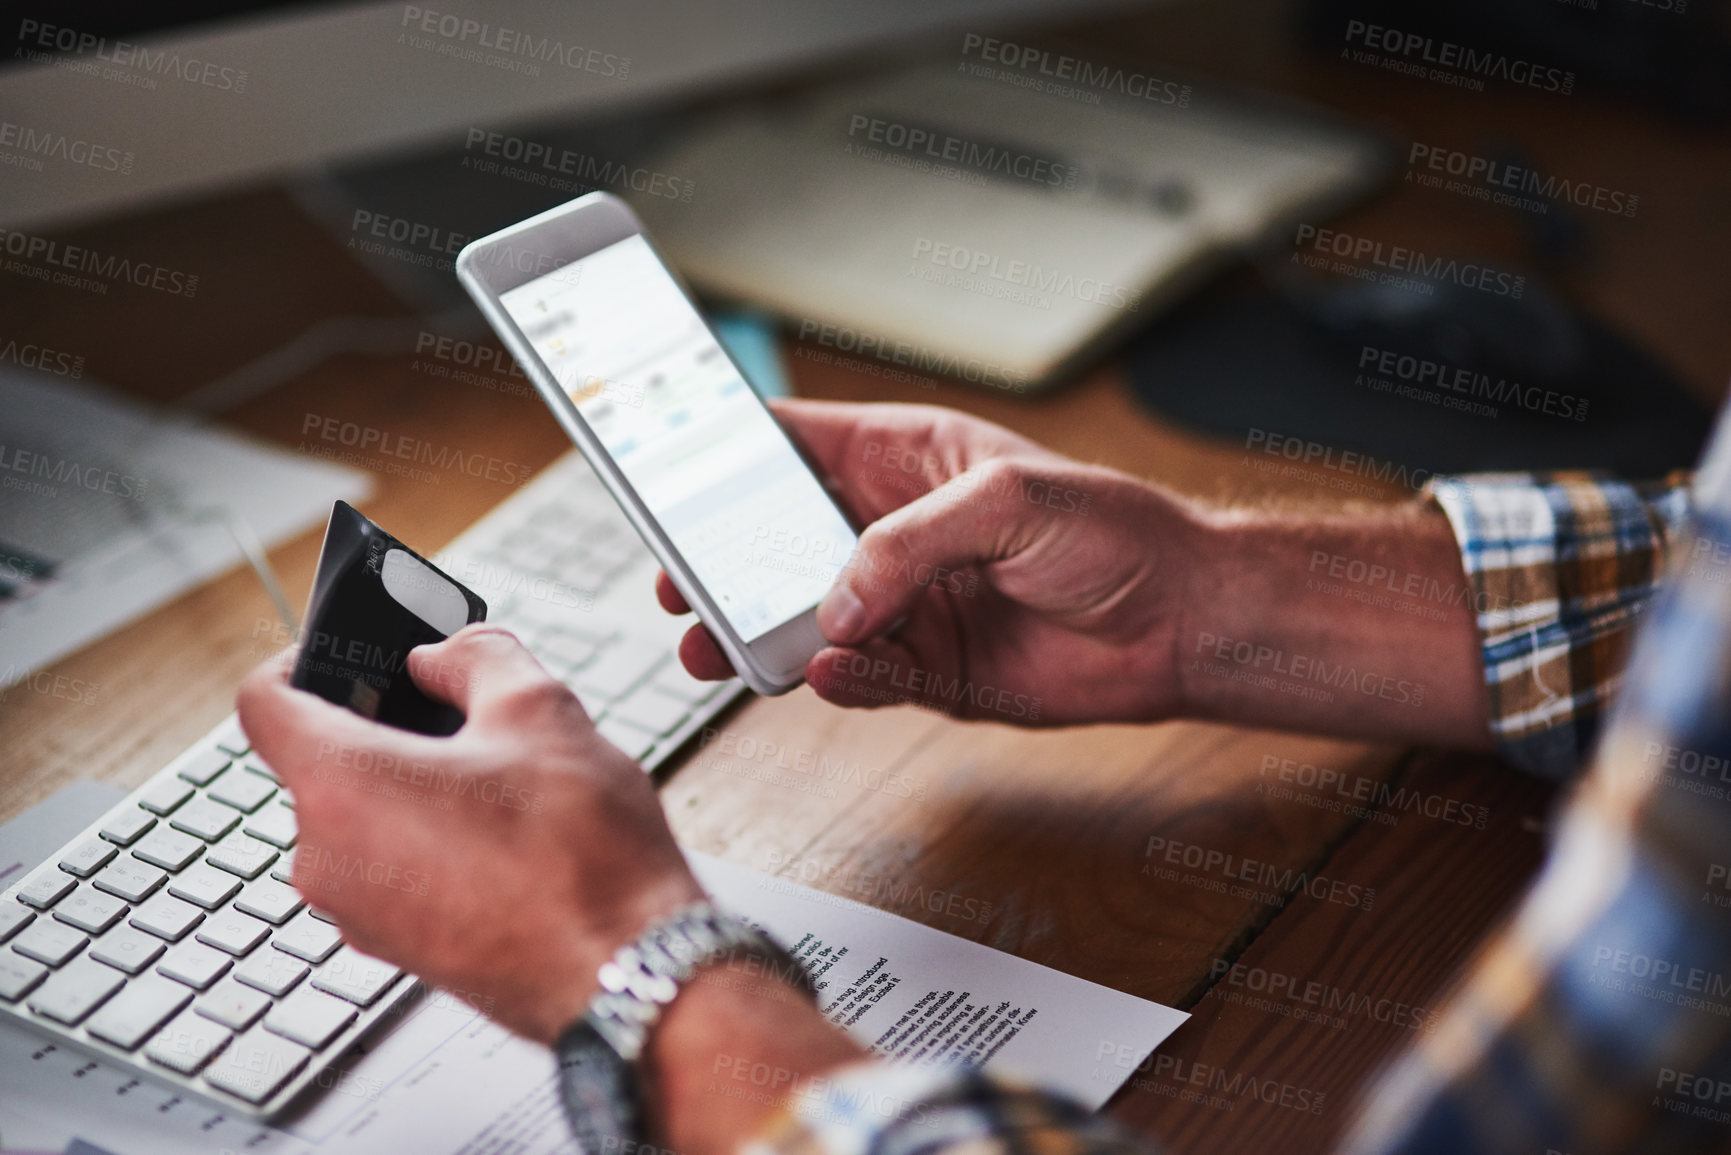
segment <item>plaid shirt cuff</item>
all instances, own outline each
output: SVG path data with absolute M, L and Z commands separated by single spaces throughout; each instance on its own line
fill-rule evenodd
M 956 1152 L 971 1155 L 1014 1155 L 1035 1150 L 1045 1155 L 1152 1155 L 1149 1146 L 1071 1100 L 991 1079 L 977 1072 L 950 1067 L 917 1067 L 868 1059 L 799 1086 L 760 1137 L 740 1148 L 747 1155 L 904 1155 Z
M 1433 478 L 1425 490 L 1449 518 L 1459 544 L 1481 631 L 1492 733 L 1504 758 L 1521 768 L 1551 778 L 1569 777 L 1581 767 L 1596 738 L 1603 712 L 1619 686 L 1636 623 L 1663 571 L 1666 551 L 1690 513 L 1688 474 L 1675 474 L 1661 482 L 1634 484 L 1585 473 L 1507 474 Z

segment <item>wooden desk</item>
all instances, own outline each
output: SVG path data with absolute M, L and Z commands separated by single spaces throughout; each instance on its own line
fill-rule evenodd
M 1550 789 L 1484 760 L 1189 723 L 1031 733 L 903 708 L 844 713 L 803 692 L 741 706 L 716 724 L 739 735 L 861 766 L 857 783 L 757 774 L 713 745 L 686 753 L 662 788 L 671 821 L 688 845 L 869 902 L 1096 982 L 1194 1011 L 1194 1017 L 1108 1109 L 1178 1152 L 1321 1151 L 1346 1123 L 1369 1076 L 1431 1022 L 1429 1013 L 1540 861 Z M 1465 106 L 1425 86 L 1298 57 L 1268 32 L 1279 6 L 1250 0 L 1152 15 L 1076 32 L 1058 42 L 1112 59 L 1129 52 L 1301 92 L 1363 115 L 1392 115 L 1444 138 L 1470 137 L 1493 106 L 1506 131 L 1540 139 L 1551 159 L 1590 160 L 1606 181 L 1625 176 L 1657 209 L 1609 238 L 1573 287 L 1671 357 L 1704 396 L 1714 396 L 1731 354 L 1719 283 L 1731 243 L 1711 196 L 1728 187 L 1726 147 L 1578 97 L 1566 110 L 1520 95 Z M 196 302 L 122 290 L 105 299 L 0 276 L 0 311 L 11 330 L 88 356 L 88 374 L 156 399 L 176 398 L 330 315 L 399 315 L 403 310 L 278 191 L 264 188 L 81 231 L 83 242 L 123 246 L 205 274 Z M 241 570 L 60 662 L 53 671 L 101 687 L 86 703 L 15 689 L 0 704 L 0 817 L 10 816 L 77 776 L 134 785 L 228 712 L 237 680 L 272 648 L 274 614 L 252 574 Z M 1213 497 L 1330 500 L 1252 470 L 1235 447 L 1203 443 L 1136 410 L 1110 365 L 1050 398 L 1018 402 L 947 383 L 901 384 L 824 364 L 794 347 L 788 364 L 803 395 L 929 401 L 979 412 L 1062 450 Z M 309 414 L 358 421 L 540 467 L 568 446 L 537 400 L 431 378 L 409 357 L 337 356 L 223 416 L 266 440 L 295 446 Z M 430 484 L 382 475 L 367 511 L 412 543 L 436 548 L 509 494 L 505 487 L 451 473 Z M 1401 188 L 1351 217 L 1354 224 L 1443 243 L 1469 234 L 1480 250 L 1510 250 L 1516 225 L 1479 205 Z M 1273 791 L 1288 763 L 1403 792 L 1375 816 L 1354 815 L 1322 795 Z M 1270 864 L 1285 881 L 1275 895 L 1223 892 L 1209 852 Z M 292 600 L 304 600 L 320 540 L 312 532 L 272 553 Z M 1149 846 L 1195 848 L 1200 866 L 1172 869 Z M 912 796 L 880 788 L 892 773 Z

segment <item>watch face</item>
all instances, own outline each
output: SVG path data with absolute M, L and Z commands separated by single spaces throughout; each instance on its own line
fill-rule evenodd
M 638 1072 L 600 1035 L 586 1015 L 560 1036 L 555 1048 L 565 1109 L 573 1131 L 586 1155 L 600 1155 L 604 1152 L 619 1152 L 623 1141 L 642 1141 Z

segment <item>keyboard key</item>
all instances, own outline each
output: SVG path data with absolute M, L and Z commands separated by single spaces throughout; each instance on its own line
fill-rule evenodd
M 692 677 L 678 660 L 671 660 L 657 670 L 650 683 L 658 689 L 691 705 L 695 705 L 707 700 L 727 686 L 729 682 L 703 681 Z
M 232 874 L 217 869 L 205 863 L 199 863 L 175 878 L 168 888 L 170 894 L 198 905 L 212 911 L 233 896 L 241 887 L 241 881 Z
M 292 887 L 270 879 L 260 879 L 245 889 L 234 902 L 235 908 L 262 919 L 274 925 L 281 925 L 301 909 L 305 901 Z
M 274 947 L 311 963 L 320 963 L 331 956 L 341 943 L 340 933 L 332 924 L 316 918 L 309 912 L 304 912 L 277 932 L 272 941 Z
M 50 972 L 43 964 L 32 961 L 10 951 L 0 951 L 0 998 L 13 1003 L 36 987 Z
M 111 999 L 88 1022 L 86 1029 L 93 1035 L 125 1050 L 133 1050 L 192 1000 L 193 993 L 182 985 L 156 975 L 147 975 L 127 985 L 124 991 Z
M 156 818 L 137 805 L 132 805 L 115 812 L 99 830 L 101 837 L 122 846 L 128 846 L 142 834 L 156 825 Z
M 157 972 L 203 991 L 228 971 L 231 965 L 231 958 L 219 950 L 195 941 L 186 941 L 177 945 L 157 968 Z
M 206 856 L 206 863 L 249 880 L 256 878 L 278 857 L 278 850 L 269 844 L 237 830 L 214 844 Z
M 251 1103 L 261 1103 L 306 1066 L 311 1055 L 304 1047 L 255 1027 L 231 1045 L 221 1059 L 205 1072 L 204 1078 L 213 1085 Z
M 233 978 L 238 981 L 274 997 L 282 995 L 295 986 L 309 973 L 311 968 L 298 958 L 277 950 L 260 950 L 236 968 Z
M 600 656 L 580 673 L 577 680 L 579 690 L 586 691 L 603 701 L 610 701 L 621 696 L 669 657 L 666 645 L 646 641 L 628 636 L 609 645 Z
M 131 852 L 139 859 L 173 872 L 180 872 L 203 852 L 205 844 L 201 839 L 166 827 L 160 827 L 139 840 Z
M 685 702 L 662 693 L 652 685 L 645 685 L 608 709 L 608 718 L 635 726 L 656 737 L 661 737 L 673 732 L 690 715 L 690 708 Z
M 225 979 L 210 991 L 200 997 L 194 1007 L 197 1013 L 236 1031 L 244 1030 L 271 1006 L 271 998 L 261 991 L 237 984 L 234 977 Z
M 233 909 L 211 915 L 194 935 L 196 940 L 238 957 L 246 955 L 271 933 L 269 924 Z
M 89 877 L 115 857 L 118 852 L 116 847 L 96 838 L 83 843 L 60 860 L 59 865 L 60 869 L 81 879 Z
M 549 660 L 550 664 L 569 670 L 579 667 L 593 658 L 597 652 L 597 646 L 595 642 L 562 629 L 550 629 L 542 632 L 535 640 L 533 648 L 537 655 Z
M 362 953 L 349 946 L 344 946 L 329 962 L 315 971 L 311 981 L 311 986 L 364 1007 L 369 1006 L 400 974 L 400 968 Z
M 86 958 L 77 960 L 52 975 L 26 1004 L 35 1012 L 69 1026 L 77 1024 L 127 983 L 125 977 L 115 969 Z
M 0 943 L 4 943 L 33 920 L 36 915 L 21 903 L 13 901 L 0 901 Z
M 309 988 L 303 988 L 282 1001 L 267 1014 L 263 1023 L 265 1029 L 293 1040 L 315 1051 L 322 1049 L 329 1041 L 353 1022 L 357 1016 L 356 1008 L 348 1002 Z
M 26 956 L 53 967 L 59 967 L 77 954 L 89 940 L 87 935 L 70 926 L 48 919 L 40 919 L 13 939 L 12 949 Z
M 161 940 L 128 926 L 121 926 L 108 933 L 94 943 L 89 952 L 91 958 L 115 967 L 129 974 L 137 974 L 154 962 L 165 952 L 166 946 Z
M 109 929 L 129 910 L 128 904 L 118 898 L 85 885 L 80 887 L 76 893 L 61 901 L 54 910 L 54 917 L 90 934 L 99 934 Z
M 295 855 L 292 850 L 280 857 L 270 870 L 270 878 L 285 883 L 292 883 L 292 877 Z
M 163 893 L 136 908 L 129 921 L 130 925 L 172 942 L 178 941 L 203 920 L 204 914 L 198 907 Z
M 187 782 L 200 787 L 206 786 L 226 769 L 231 764 L 232 756 L 223 750 L 215 748 L 208 748 L 197 752 L 188 758 L 177 770 L 177 776 Z
M 618 722 L 609 716 L 603 718 L 596 724 L 597 732 L 605 739 L 621 749 L 626 755 L 635 761 L 640 761 L 653 749 L 655 742 L 654 737 L 635 727 Z
M 159 816 L 165 816 L 172 813 L 192 796 L 194 791 L 190 785 L 173 776 L 154 784 L 139 797 L 138 804 L 150 812 Z
M 20 901 L 42 910 L 49 909 L 77 886 L 77 879 L 56 868 L 47 867 L 40 870 L 17 890 L 16 895 Z
M 245 768 L 253 773 L 261 775 L 273 782 L 280 784 L 280 778 L 274 770 L 255 754 L 246 760 Z
M 168 876 L 163 870 L 129 857 L 121 857 L 106 867 L 94 877 L 93 882 L 96 887 L 134 903 L 141 902 L 159 888 Z
M 126 977 L 113 968 L 85 959 L 80 959 L 53 974 L 29 1000 L 29 1010 L 74 1028 L 91 1011 L 95 1010 L 126 983 Z
M 217 748 L 234 757 L 239 757 L 250 751 L 250 745 L 237 718 L 230 717 L 218 731 L 214 743 Z
M 211 842 L 216 841 L 240 823 L 242 816 L 237 810 L 208 798 L 197 798 L 183 806 L 170 819 L 172 827 Z
M 233 1036 L 229 1030 L 191 1010 L 184 1010 L 145 1046 L 144 1054 L 154 1062 L 184 1075 L 195 1074 L 226 1046 Z
M 278 786 L 270 779 L 237 766 L 219 778 L 207 792 L 210 798 L 220 801 L 246 813 L 253 812 L 276 792 Z
M 293 848 L 297 837 L 297 823 L 294 811 L 280 802 L 266 805 L 245 821 L 243 829 L 249 834 L 284 850 Z

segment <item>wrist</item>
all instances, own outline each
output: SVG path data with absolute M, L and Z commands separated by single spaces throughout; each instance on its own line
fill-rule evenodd
M 831 1024 L 803 993 L 746 957 L 719 961 L 700 970 L 668 1007 L 644 1054 L 642 1071 L 652 1088 L 655 1131 L 666 1147 L 686 1155 L 731 1152 L 761 1128 L 787 1099 L 835 1068 L 866 1056 L 865 1049 Z

